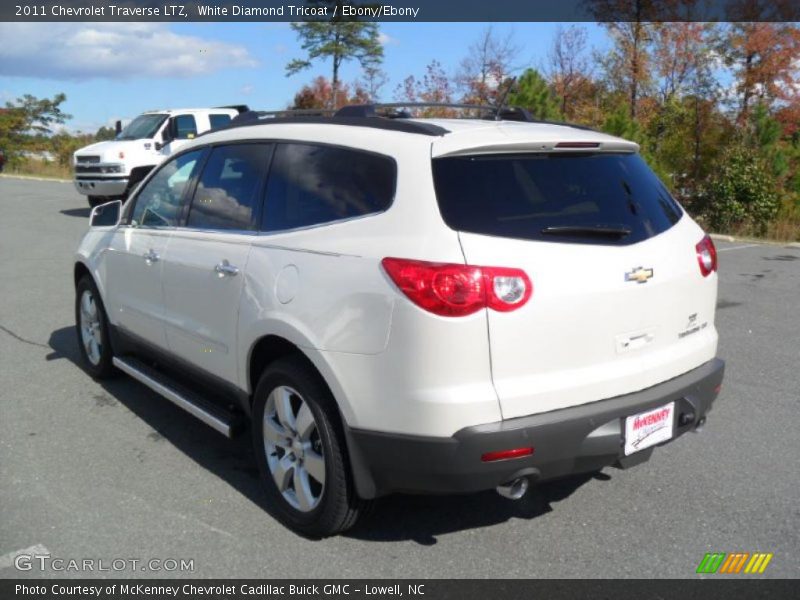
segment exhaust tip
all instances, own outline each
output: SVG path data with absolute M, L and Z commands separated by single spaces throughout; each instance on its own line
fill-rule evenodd
M 513 500 L 519 500 L 525 495 L 529 487 L 529 480 L 525 477 L 520 477 L 501 485 L 497 486 L 496 490 L 499 495 L 505 498 Z

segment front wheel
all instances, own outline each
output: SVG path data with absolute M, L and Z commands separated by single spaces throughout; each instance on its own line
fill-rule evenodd
M 102 196 L 92 196 L 88 196 L 88 201 L 90 208 L 94 208 L 109 201 L 106 197 Z
M 315 371 L 298 359 L 281 359 L 269 367 L 262 375 L 254 395 L 253 418 L 253 440 L 256 458 L 270 498 L 282 520 L 298 532 L 315 537 L 324 537 L 343 532 L 353 526 L 368 504 L 355 493 L 340 420 L 333 398 Z
M 108 378 L 116 372 L 111 361 L 113 357 L 109 338 L 108 323 L 104 307 L 95 283 L 90 276 L 86 275 L 77 283 L 75 306 L 77 336 L 81 354 L 86 370 L 94 377 L 98 379 Z

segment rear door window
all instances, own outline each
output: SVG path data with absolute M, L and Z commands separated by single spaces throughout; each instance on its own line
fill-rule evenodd
M 262 181 L 265 175 L 272 146 L 271 144 L 252 143 L 254 144 L 237 144 L 213 148 L 199 178 L 188 215 L 187 226 L 191 228 L 221 230 L 249 230 L 254 228 Z
M 578 243 L 631 244 L 654 236 L 668 229 L 680 219 L 683 212 L 660 181 L 638 154 L 562 153 L 545 154 L 484 155 L 433 159 L 433 171 L 437 197 L 441 213 L 448 226 L 458 231 L 512 238 Z
M 382 212 L 391 205 L 395 190 L 396 168 L 394 160 L 389 157 L 373 153 L 331 146 L 294 143 L 277 144 L 271 168 L 261 226 L 262 231 L 271 232 L 311 226 Z

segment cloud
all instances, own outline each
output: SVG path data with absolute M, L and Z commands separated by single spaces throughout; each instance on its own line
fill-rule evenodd
M 396 39 L 383 32 L 378 33 L 378 41 L 381 45 L 385 46 L 390 45 L 396 45 L 400 42 Z
M 123 79 L 138 77 L 157 77 L 184 78 L 211 73 L 224 68 L 255 67 L 258 63 L 243 46 L 174 33 L 165 23 L 0 23 L 0 75 L 34 77 L 64 80 L 82 80 L 94 78 Z

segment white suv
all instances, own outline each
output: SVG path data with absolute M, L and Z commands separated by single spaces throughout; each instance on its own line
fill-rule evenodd
M 350 528 L 369 500 L 391 492 L 452 493 L 496 489 L 504 496 L 518 499 L 531 483 L 612 465 L 627 467 L 647 460 L 655 447 L 701 426 L 720 389 L 725 364 L 716 357 L 717 256 L 713 243 L 675 201 L 637 153 L 636 144 L 576 126 L 532 122 L 518 109 L 497 110 L 487 119 L 429 119 L 377 116 L 373 106 L 358 106 L 329 117 L 245 115 L 226 128 L 198 137 L 152 172 L 129 200 L 96 207 L 75 261 L 77 331 L 88 372 L 99 378 L 121 369 L 229 437 L 249 418 L 257 461 L 275 504 L 287 524 L 309 535 L 328 535 Z

